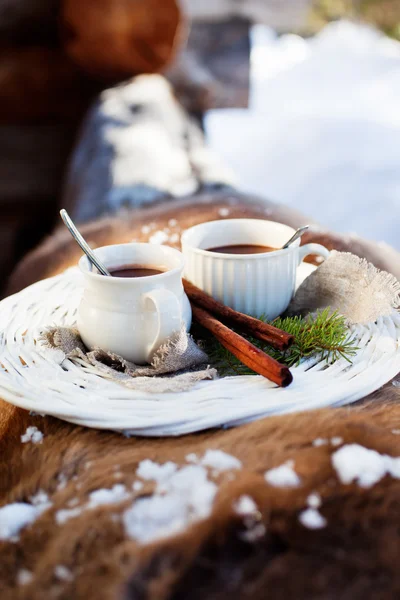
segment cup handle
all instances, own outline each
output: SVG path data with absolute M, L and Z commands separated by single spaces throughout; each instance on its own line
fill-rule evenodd
M 322 245 L 315 243 L 309 243 L 304 245 L 299 248 L 299 265 L 305 257 L 311 254 L 315 254 L 321 256 L 326 259 L 330 255 L 330 251 Z
M 154 340 L 147 346 L 147 361 L 150 362 L 154 354 L 162 344 L 164 342 L 175 333 L 180 330 L 182 319 L 182 312 L 179 300 L 176 295 L 169 290 L 165 289 L 156 289 L 146 293 L 142 297 L 144 302 L 150 301 L 154 306 L 156 310 L 158 318 L 157 334 Z

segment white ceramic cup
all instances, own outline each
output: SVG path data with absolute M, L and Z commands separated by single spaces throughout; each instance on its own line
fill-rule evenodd
M 97 270 L 93 269 L 86 256 L 80 258 L 79 265 L 85 279 L 85 287 L 82 299 L 78 309 L 77 322 L 78 330 L 85 345 L 91 349 L 98 347 L 104 350 L 113 352 L 134 363 L 141 364 L 151 361 L 152 356 L 162 343 L 181 328 L 183 321 L 188 331 L 191 323 L 191 310 L 189 301 L 183 289 L 182 276 L 184 261 L 182 254 L 177 250 L 165 246 L 142 243 L 129 243 L 98 248 L 94 252 L 109 270 L 131 265 L 137 265 L 162 269 L 163 273 L 150 276 L 133 278 L 109 277 L 98 274 Z
M 229 254 L 208 252 L 209 248 L 240 244 L 253 244 L 281 248 L 296 231 L 287 225 L 266 220 L 250 219 L 226 219 L 203 223 L 186 230 L 182 236 L 182 249 L 185 259 L 185 277 L 211 296 L 238 311 L 257 317 L 263 315 L 270 320 L 283 313 L 288 306 L 295 290 L 296 272 L 298 266 L 306 255 L 316 254 L 326 258 L 329 254 L 329 250 L 318 244 L 307 244 L 301 247 L 299 238 L 287 249 L 258 254 Z

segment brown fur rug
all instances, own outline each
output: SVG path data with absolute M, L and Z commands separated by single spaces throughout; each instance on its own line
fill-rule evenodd
M 178 438 L 157 439 L 125 438 L 117 434 L 81 428 L 49 417 L 33 416 L 0 400 L 0 507 L 15 502 L 27 502 L 40 491 L 47 493 L 52 506 L 21 532 L 17 541 L 0 541 L 0 598 L 21 600 L 51 598 L 67 599 L 186 600 L 223 599 L 278 600 L 388 600 L 400 597 L 399 554 L 400 480 L 387 475 L 371 488 L 341 484 L 331 462 L 331 454 L 344 444 L 355 443 L 391 456 L 400 456 L 400 388 L 389 384 L 363 402 L 348 408 L 325 410 L 265 419 L 235 429 L 210 431 Z M 137 496 L 149 496 L 155 487 L 150 481 L 121 502 L 88 510 L 62 524 L 56 524 L 56 511 L 85 503 L 90 492 L 122 483 L 131 491 L 139 462 L 147 458 L 160 463 L 172 461 L 182 466 L 189 452 L 202 456 L 207 449 L 221 449 L 239 459 L 243 466 L 238 470 L 208 475 L 218 486 L 211 516 L 188 527 L 179 534 L 144 546 L 127 536 L 120 517 Z M 303 218 L 270 207 L 268 216 L 257 202 L 244 208 L 239 196 L 210 204 L 207 197 L 194 204 L 179 202 L 87 226 L 84 232 L 95 245 L 142 238 L 168 226 L 172 236 L 176 226 L 171 219 L 179 219 L 179 227 L 220 216 L 220 208 L 227 208 L 232 216 L 243 215 L 276 218 L 297 225 Z M 15 291 L 41 277 L 51 275 L 76 262 L 79 253 L 64 231 L 59 231 L 21 263 L 8 287 Z M 379 265 L 396 272 L 395 253 L 366 243 L 321 233 L 313 237 L 335 247 L 357 251 Z M 272 487 L 264 479 L 265 471 L 292 459 L 302 484 L 295 488 Z M 298 520 L 309 494 L 318 491 L 322 500 L 320 512 L 326 520 L 326 527 L 311 530 Z M 245 493 L 257 504 L 258 512 L 251 518 L 237 514 L 234 503 Z M 36 426 L 44 435 L 42 444 L 20 443 L 28 426 Z M 313 444 L 317 438 L 326 440 L 340 436 L 339 446 Z

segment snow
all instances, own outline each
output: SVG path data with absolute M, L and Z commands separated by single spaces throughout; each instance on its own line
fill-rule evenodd
M 359 235 L 378 241 L 382 240 L 399 248 L 400 204 L 400 171 L 397 166 L 400 153 L 400 113 L 398 109 L 400 93 L 400 44 L 365 25 L 339 21 L 328 25 L 315 37 L 306 39 L 293 35 L 278 36 L 264 25 L 255 25 L 252 30 L 250 109 L 218 109 L 210 111 L 205 117 L 205 130 L 210 147 L 221 156 L 236 174 L 238 186 L 243 190 L 296 208 L 332 229 L 341 232 L 355 231 Z
M 266 481 L 271 485 L 275 487 L 291 488 L 295 488 L 301 486 L 301 479 L 294 470 L 294 465 L 293 461 L 289 461 L 279 466 L 274 468 L 267 471 L 264 476 Z
M 61 509 L 57 511 L 55 518 L 58 525 L 63 525 L 68 521 L 81 515 L 86 510 L 92 510 L 97 508 L 100 506 L 108 505 L 122 502 L 130 497 L 130 495 L 126 488 L 123 484 L 115 484 L 111 489 L 103 488 L 94 491 L 89 494 L 88 502 L 84 505 L 68 509 Z
M 52 502 L 50 501 L 48 496 L 47 493 L 42 490 L 39 490 L 35 495 L 30 498 L 30 501 L 32 505 L 36 507 L 38 514 L 41 514 L 45 511 L 52 506 Z
M 66 567 L 63 565 L 57 565 L 54 570 L 54 573 L 57 578 L 62 581 L 71 581 L 73 578 L 72 572 Z
M 225 217 L 229 216 L 230 212 L 231 211 L 227 208 L 223 208 L 225 207 L 221 208 L 218 211 L 219 216 L 224 217 Z
M 396 387 L 400 387 L 400 381 L 398 380 L 393 380 L 392 383 L 393 386 Z
M 139 481 L 135 481 L 132 486 L 133 491 L 141 491 L 143 489 L 144 485 L 143 483 Z
M 58 481 L 57 490 L 60 491 L 64 490 L 68 482 L 68 480 L 65 474 L 64 473 L 60 473 L 58 476 Z M 85 466 L 85 470 L 87 468 L 86 464 Z
M 11 503 L 0 508 L 0 540 L 13 540 L 23 528 L 32 523 L 44 512 L 52 506 L 47 494 L 44 491 L 40 490 L 30 498 L 30 503 L 20 502 Z
M 332 437 L 331 440 L 331 444 L 334 446 L 338 446 L 342 444 L 344 439 L 338 436 L 336 437 Z
M 143 479 L 148 480 L 153 480 L 159 482 L 169 478 L 177 470 L 177 466 L 174 462 L 169 461 L 161 465 L 149 459 L 144 459 L 146 460 L 141 461 L 138 467 L 136 474 Z
M 175 243 L 179 242 L 180 238 L 180 235 L 177 233 L 173 233 L 169 238 L 169 242 L 171 243 Z
M 324 528 L 327 524 L 326 520 L 319 512 L 319 511 L 314 508 L 308 508 L 301 512 L 299 516 L 299 520 L 301 524 L 305 527 L 309 529 L 319 529 Z
M 0 540 L 4 541 L 6 540 L 10 540 L 19 534 L 22 529 L 28 525 L 33 523 L 39 514 L 38 508 L 30 504 L 20 502 L 16 502 L 2 507 L 0 509 Z
M 315 447 L 320 447 L 324 445 L 328 445 L 329 441 L 333 446 L 337 446 L 343 443 L 343 439 L 338 436 L 334 436 L 336 437 L 332 437 L 330 440 L 323 438 L 316 438 L 311 444 Z
M 395 478 L 400 478 L 400 457 L 395 458 L 364 447 L 358 444 L 349 444 L 343 446 L 332 455 L 331 460 L 334 468 L 340 481 L 344 484 L 349 484 L 355 481 L 360 487 L 367 488 L 371 487 L 381 480 L 386 475 L 390 475 Z
M 400 429 L 393 429 L 392 432 L 392 434 L 396 435 L 400 435 Z
M 306 502 L 309 508 L 313 508 L 316 509 L 320 507 L 322 502 L 321 499 L 320 495 L 317 493 L 311 493 L 307 498 Z
M 198 456 L 194 453 L 190 453 L 186 455 L 185 460 L 190 463 L 197 463 L 199 459 L 198 460 Z
M 178 222 L 175 218 L 171 218 L 168 222 L 168 225 L 171 227 L 176 227 L 178 223 Z
M 78 505 L 79 503 L 79 499 L 77 498 L 73 498 L 67 502 L 67 506 L 72 507 L 74 507 Z
M 35 444 L 41 444 L 43 440 L 43 433 L 39 431 L 39 429 L 35 426 L 31 426 L 29 427 L 28 427 L 25 433 L 21 437 L 21 441 L 22 443 L 26 443 L 31 442 Z
M 159 471 L 153 469 L 158 484 L 155 492 L 152 496 L 139 498 L 123 513 L 123 522 L 127 536 L 144 544 L 179 533 L 193 523 L 209 516 L 212 510 L 213 503 L 217 490 L 216 484 L 208 480 L 207 470 L 199 465 L 187 465 L 173 472 L 168 478 L 159 480 Z
M 249 495 L 242 495 L 234 502 L 233 506 L 235 513 L 243 518 L 243 523 L 246 529 L 245 531 L 239 533 L 239 537 L 244 541 L 248 543 L 253 543 L 261 539 L 265 535 L 266 531 L 265 525 L 261 521 L 261 515 L 255 502 Z
M 216 450 L 208 449 L 201 460 L 201 464 L 206 467 L 214 469 L 217 471 L 223 471 L 235 469 L 240 469 L 242 465 L 241 461 L 235 457 L 220 450 Z
M 23 586 L 27 585 L 32 582 L 33 578 L 33 576 L 32 572 L 26 569 L 23 568 L 18 571 L 16 579 L 18 585 Z
M 149 238 L 149 243 L 156 244 L 163 244 L 167 242 L 168 240 L 168 234 L 163 231 L 159 230 L 152 234 Z
M 63 525 L 69 520 L 76 517 L 81 515 L 83 511 L 83 507 L 75 507 L 77 508 L 65 509 L 61 509 L 57 511 L 55 516 L 56 522 L 59 525 Z
M 326 445 L 328 442 L 328 440 L 321 438 L 316 438 L 312 443 L 313 446 L 318 447 L 323 446 L 321 445 Z
M 254 500 L 250 496 L 246 495 L 242 495 L 234 504 L 234 509 L 237 514 L 241 516 L 252 515 L 258 512 L 257 506 Z
M 100 506 L 112 504 L 121 502 L 129 498 L 129 494 L 126 488 L 123 484 L 116 484 L 110 489 L 101 489 L 94 491 L 89 494 L 89 500 L 86 509 L 92 509 L 96 508 Z

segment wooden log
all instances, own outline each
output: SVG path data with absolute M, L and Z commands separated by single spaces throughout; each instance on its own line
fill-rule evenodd
M 63 120 L 76 120 L 80 117 L 100 87 L 88 79 L 76 65 L 60 51 L 55 49 L 37 46 L 30 47 L 1 47 L 0 52 L 0 123 L 20 123 L 51 122 Z
M 207 185 L 229 185 L 233 180 L 231 174 L 205 146 L 202 132 L 198 126 L 185 112 L 177 101 L 168 82 L 160 75 L 145 75 L 136 78 L 132 83 L 109 89 L 102 93 L 99 100 L 90 112 L 85 122 L 67 174 L 62 203 L 77 221 L 87 221 L 105 213 L 112 213 L 123 207 L 136 207 L 162 199 L 188 195 Z
M 113 81 L 136 74 L 156 72 L 163 68 L 172 58 L 176 46 L 183 34 L 181 14 L 176 0 L 84 0 L 63 0 L 60 18 L 60 31 L 63 45 L 68 55 L 79 65 L 89 73 L 98 78 Z

